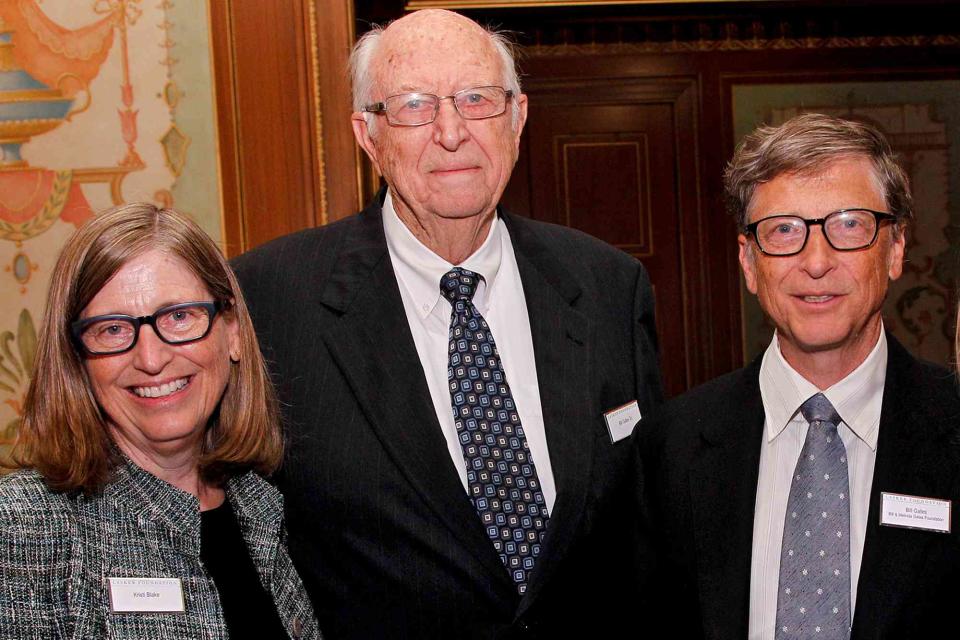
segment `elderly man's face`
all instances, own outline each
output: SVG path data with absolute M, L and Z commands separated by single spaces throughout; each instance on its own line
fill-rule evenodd
M 483 120 L 464 120 L 450 100 L 443 100 L 434 123 L 415 127 L 391 126 L 383 115 L 377 115 L 371 134 L 363 123 L 355 119 L 354 126 L 358 139 L 390 186 L 398 209 L 410 212 L 423 223 L 431 217 L 464 218 L 492 211 L 499 200 L 516 162 L 521 131 L 526 117 L 526 96 L 515 96 L 521 113 L 514 128 L 512 121 L 513 106 L 509 101 L 504 114 Z M 504 76 L 501 60 L 485 34 L 478 26 L 461 17 L 420 17 L 415 15 L 393 25 L 385 33 L 373 60 L 374 101 L 405 92 L 422 92 L 445 96 L 467 88 L 503 84 Z
M 749 290 L 758 296 L 761 306 L 777 327 L 781 348 L 788 361 L 791 354 L 839 350 L 853 357 L 866 357 L 879 333 L 881 307 L 890 281 L 901 275 L 904 246 L 903 235 L 895 239 L 890 223 L 883 223 L 875 244 L 862 250 L 839 252 L 830 247 L 819 226 L 811 227 L 807 245 L 801 253 L 785 257 L 763 255 L 751 240 L 740 235 L 740 260 Z M 888 211 L 868 158 L 848 158 L 835 161 L 816 175 L 782 174 L 756 188 L 749 212 L 750 222 L 775 214 L 792 214 L 807 218 L 821 218 L 832 211 L 848 208 L 864 208 L 880 211 Z

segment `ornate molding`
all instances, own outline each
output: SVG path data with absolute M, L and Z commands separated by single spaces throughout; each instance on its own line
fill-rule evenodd
M 413 11 L 423 9 L 448 9 L 453 10 L 493 8 L 498 9 L 560 7 L 585 7 L 605 5 L 682 4 L 696 2 L 728 2 L 737 0 L 408 0 L 403 7 L 407 11 Z
M 534 55 L 577 55 L 613 52 L 627 54 L 722 52 L 741 52 L 775 50 L 855 49 L 902 47 L 955 47 L 960 45 L 960 29 L 949 22 L 919 22 L 909 15 L 897 22 L 878 17 L 866 21 L 847 13 L 832 15 L 812 13 L 774 14 L 768 12 L 750 15 L 689 18 L 674 16 L 656 20 L 633 16 L 569 19 L 560 15 L 537 22 L 520 21 L 509 26 L 524 34 L 523 42 Z
M 545 57 L 573 56 L 607 54 L 634 54 L 681 53 L 727 51 L 799 50 L 856 48 L 925 47 L 940 46 L 953 47 L 960 46 L 960 35 L 943 34 L 924 36 L 892 36 L 773 38 L 729 39 L 716 40 L 702 39 L 688 41 L 676 40 L 661 42 L 625 42 L 572 44 L 531 45 L 523 49 L 528 56 Z
M 328 220 L 323 138 L 322 100 L 320 86 L 319 39 L 317 28 L 317 13 L 315 0 L 307 0 L 309 29 L 312 82 L 313 106 L 315 122 L 316 149 L 319 197 L 319 225 L 326 225 Z

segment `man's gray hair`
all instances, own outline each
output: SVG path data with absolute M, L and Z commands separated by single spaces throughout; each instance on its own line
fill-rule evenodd
M 360 112 L 366 106 L 373 102 L 373 62 L 383 34 L 387 27 L 375 25 L 360 38 L 354 46 L 349 59 L 349 69 L 351 80 L 353 107 L 354 112 Z M 516 98 L 522 93 L 515 60 L 515 53 L 517 46 L 506 33 L 483 27 L 501 60 L 504 71 L 503 87 L 513 92 L 512 107 L 514 129 L 519 117 L 519 106 Z M 373 123 L 368 115 L 367 120 L 368 127 Z
M 739 230 L 743 232 L 749 221 L 749 209 L 756 187 L 786 173 L 812 175 L 824 170 L 834 161 L 852 157 L 866 157 L 873 165 L 875 179 L 890 212 L 897 217 L 895 232 L 897 236 L 914 218 L 913 207 L 908 178 L 900 166 L 887 140 L 877 128 L 868 124 L 816 113 L 798 115 L 779 126 L 761 126 L 743 139 L 723 173 L 727 209 L 735 218 Z

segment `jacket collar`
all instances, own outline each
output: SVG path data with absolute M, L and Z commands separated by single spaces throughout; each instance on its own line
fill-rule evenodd
M 141 527 L 149 525 L 163 530 L 179 549 L 192 555 L 199 555 L 200 533 L 200 504 L 196 497 L 175 487 L 138 466 L 125 456 L 121 456 L 122 462 L 116 467 L 112 480 L 103 488 L 103 498 L 114 504 L 116 508 L 132 515 Z M 250 471 L 229 479 L 224 488 L 243 532 L 254 529 L 275 535 L 281 529 L 283 521 L 283 501 L 279 492 L 254 472 Z
M 321 290 L 320 299 L 323 304 L 342 313 L 347 310 L 359 291 L 370 282 L 369 275 L 388 254 L 381 216 L 383 203 L 387 188 L 383 188 L 363 211 L 355 215 L 356 225 L 340 247 L 335 265 Z M 501 207 L 497 213 L 506 225 L 516 252 L 524 257 L 546 283 L 569 304 L 573 304 L 581 295 L 582 289 L 577 281 L 521 217 L 515 216 Z

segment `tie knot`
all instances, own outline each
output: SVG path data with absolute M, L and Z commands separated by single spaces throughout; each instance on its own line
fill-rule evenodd
M 443 296 L 452 303 L 458 300 L 462 300 L 471 301 L 476 291 L 479 282 L 483 276 L 469 270 L 459 267 L 454 267 L 442 277 L 440 284 L 440 289 Z
M 801 405 L 800 412 L 809 424 L 815 421 L 829 422 L 838 427 L 840 418 L 835 409 L 828 399 L 822 393 L 818 393 L 810 398 Z

